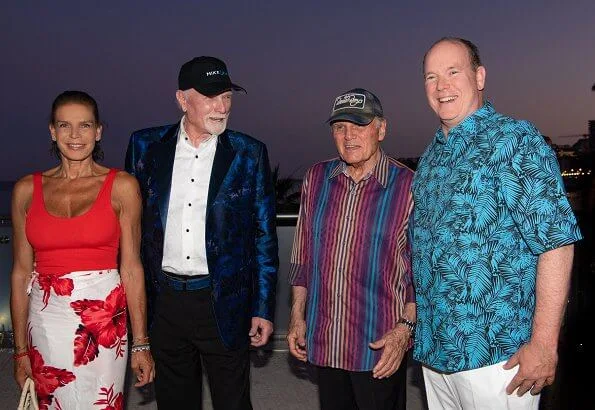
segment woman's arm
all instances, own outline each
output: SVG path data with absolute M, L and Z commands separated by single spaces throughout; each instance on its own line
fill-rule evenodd
M 14 376 L 18 384 L 22 387 L 27 376 L 31 376 L 31 367 L 29 359 L 24 353 L 28 350 L 27 324 L 28 320 L 29 298 L 27 294 L 27 289 L 33 269 L 34 255 L 33 250 L 26 237 L 25 230 L 25 221 L 27 210 L 31 202 L 33 190 L 33 181 L 32 176 L 27 176 L 16 183 L 13 191 L 11 209 L 13 240 L 13 265 L 11 275 L 11 315 L 14 334 L 15 351 Z
M 154 364 L 149 350 L 135 351 L 134 345 L 149 344 L 146 322 L 146 298 L 143 269 L 140 258 L 141 218 L 141 193 L 136 179 L 132 176 L 125 172 L 119 172 L 114 182 L 113 191 L 113 204 L 118 214 L 121 232 L 120 245 L 120 274 L 125 291 L 132 332 L 132 350 L 131 365 L 139 381 L 134 386 L 141 386 L 151 382 L 154 377 Z

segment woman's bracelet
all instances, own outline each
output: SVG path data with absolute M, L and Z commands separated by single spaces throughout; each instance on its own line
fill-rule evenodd
M 13 354 L 13 360 L 18 360 L 29 355 L 29 351 L 28 350 L 20 353 L 17 353 Z
M 142 343 L 148 343 L 149 341 L 149 337 L 147 336 L 143 337 L 135 338 L 133 340 L 133 345 L 136 345 Z
M 150 351 L 150 344 L 146 343 L 144 344 L 137 344 L 132 346 L 131 351 L 133 353 L 144 351 Z
M 21 347 L 15 346 L 14 351 L 14 353 L 20 353 L 18 352 L 28 351 L 28 346 L 26 345 Z

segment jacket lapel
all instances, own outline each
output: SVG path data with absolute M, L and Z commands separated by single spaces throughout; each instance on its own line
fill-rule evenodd
M 207 210 L 212 205 L 218 193 L 222 183 L 235 157 L 236 153 L 233 148 L 229 139 L 228 132 L 227 130 L 219 136 L 210 179 L 208 196 L 207 201 Z
M 155 176 L 158 199 L 158 206 L 163 229 L 165 231 L 171 186 L 171 182 L 179 125 L 167 132 L 159 143 L 155 155 L 155 165 L 156 169 Z

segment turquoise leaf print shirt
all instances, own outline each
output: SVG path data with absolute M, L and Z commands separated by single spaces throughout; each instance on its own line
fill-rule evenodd
M 530 338 L 535 301 L 535 287 L 538 256 L 542 253 L 574 242 L 582 238 L 566 196 L 556 156 L 532 123 L 512 119 L 496 112 L 488 101 L 481 108 L 450 131 L 447 139 L 440 128 L 420 160 L 413 184 L 414 206 L 410 228 L 418 320 L 414 350 L 415 359 L 439 371 L 456 372 L 491 365 L 508 359 Z

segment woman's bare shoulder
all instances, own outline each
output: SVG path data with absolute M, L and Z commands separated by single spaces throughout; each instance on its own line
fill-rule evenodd
M 15 184 L 13 188 L 13 197 L 23 195 L 27 193 L 32 194 L 34 183 L 33 174 L 29 174 L 19 179 Z
M 137 196 L 139 192 L 139 185 L 135 177 L 123 170 L 119 170 L 116 174 L 114 181 L 113 190 L 116 195 L 124 198 L 132 196 Z
M 13 210 L 19 209 L 24 212 L 28 208 L 33 196 L 34 184 L 33 174 L 29 174 L 19 179 L 15 184 L 12 191 L 12 198 Z

